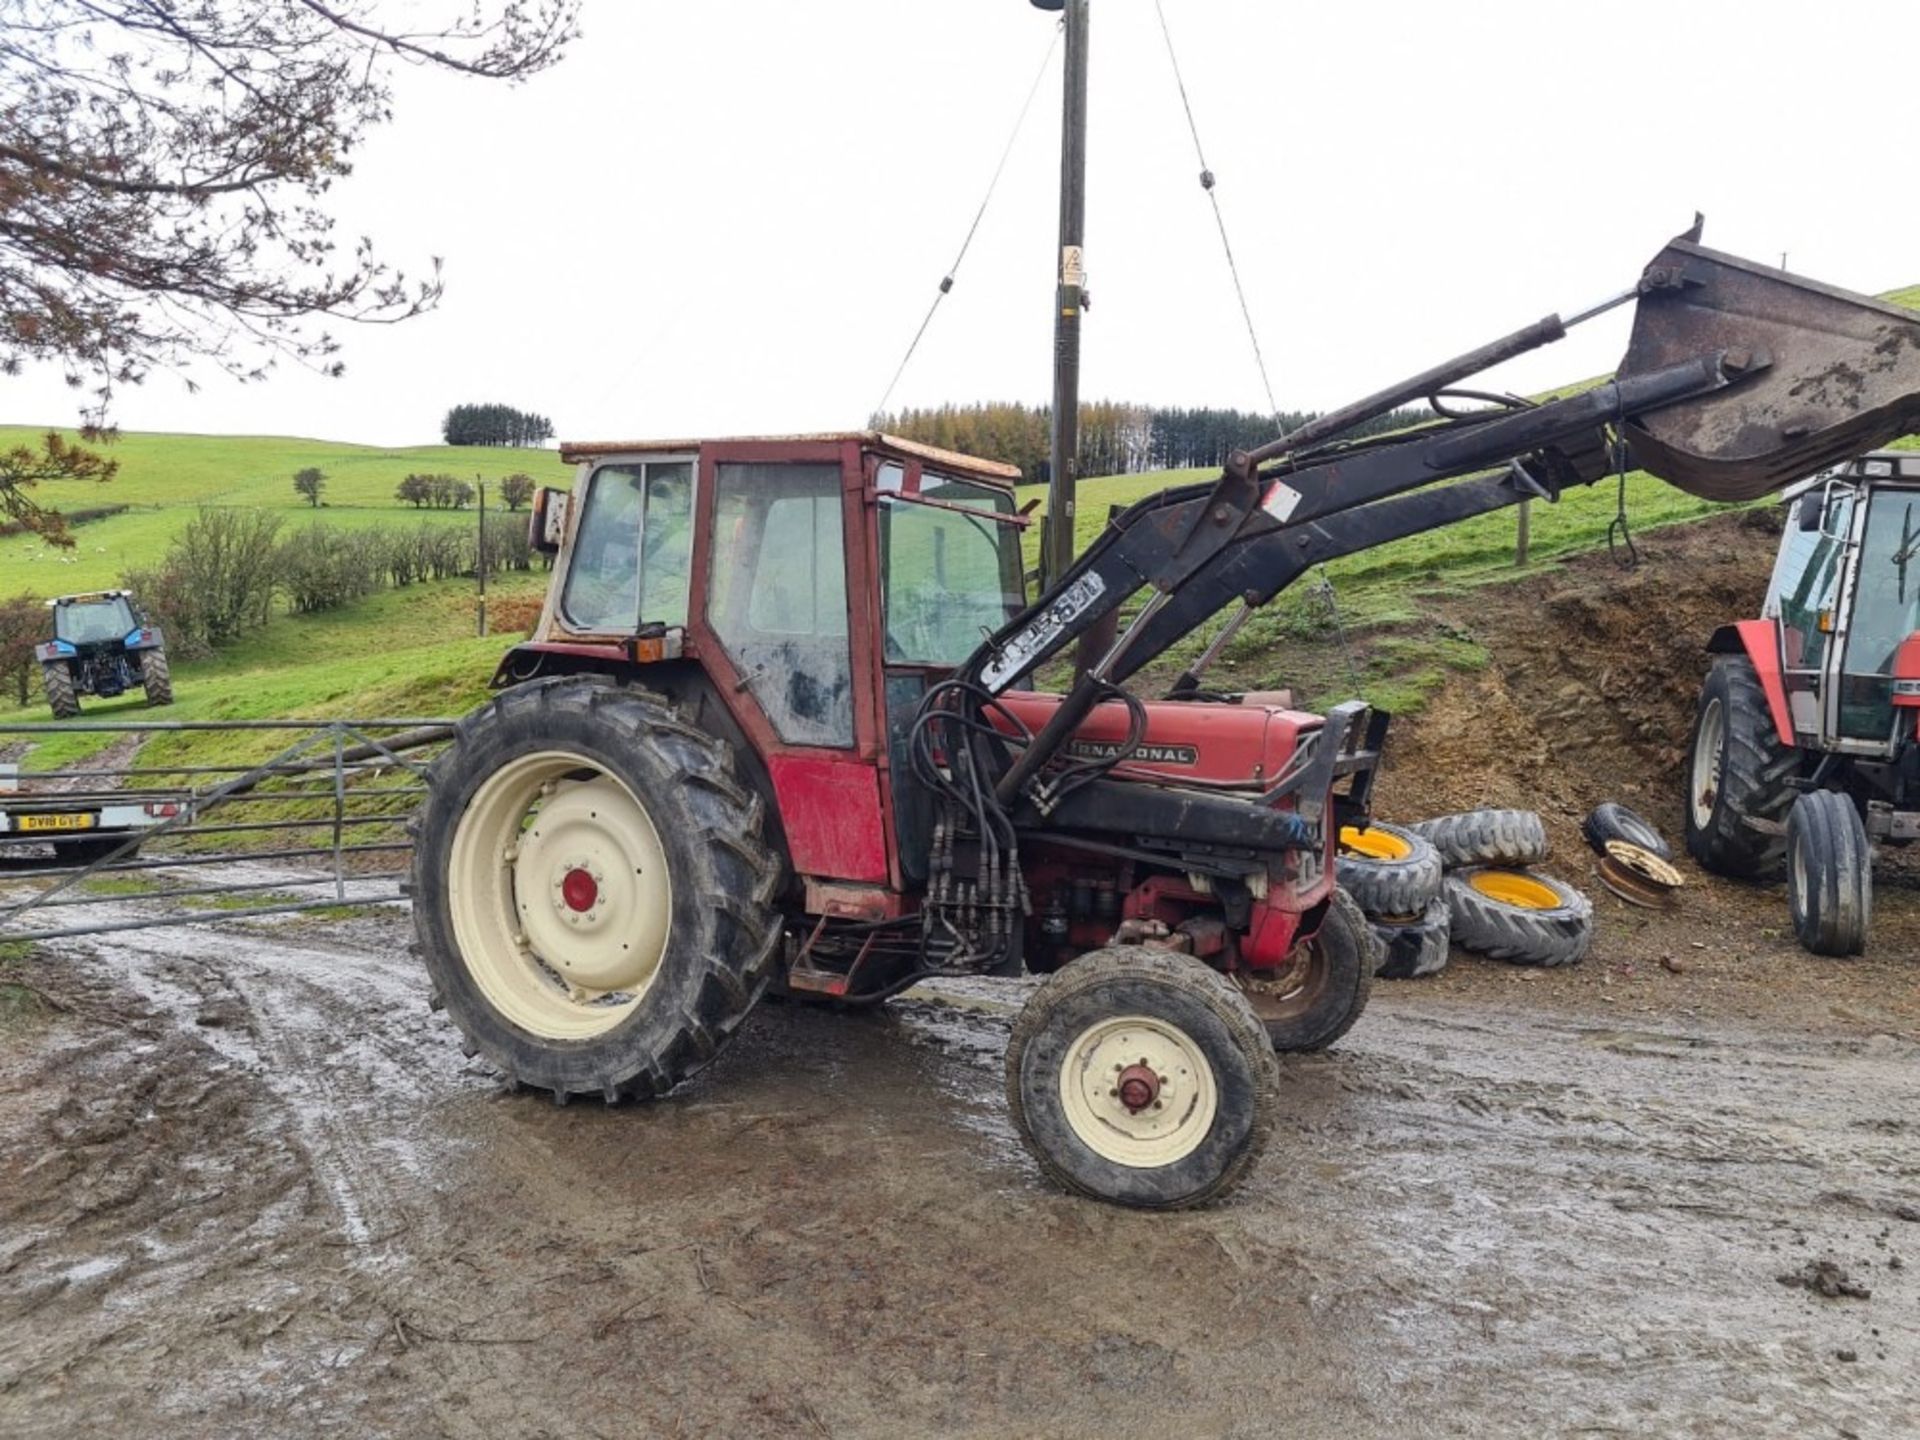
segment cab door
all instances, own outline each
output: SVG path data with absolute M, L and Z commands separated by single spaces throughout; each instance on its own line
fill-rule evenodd
M 693 625 L 701 653 L 738 722 L 760 750 L 773 785 L 795 872 L 814 880 L 885 884 L 890 878 L 891 845 L 881 802 L 872 674 L 854 658 L 871 645 L 869 608 L 859 602 L 874 591 L 864 543 L 858 447 L 817 443 L 811 446 L 739 445 L 713 448 L 702 460 L 704 541 L 697 538 L 695 589 L 705 600 Z

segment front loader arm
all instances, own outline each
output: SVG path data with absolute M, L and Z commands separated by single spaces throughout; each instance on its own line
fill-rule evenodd
M 1173 488 L 1130 506 L 1043 597 L 981 645 L 957 677 L 978 696 L 992 697 L 1076 643 L 1083 644 L 1074 686 L 1049 722 L 1023 749 L 993 788 L 1009 804 L 1104 696 L 1228 604 L 1265 605 L 1312 564 L 1426 531 L 1600 478 L 1624 442 L 1640 467 L 1710 499 L 1751 498 L 1820 466 L 1920 426 L 1920 316 L 1699 247 L 1696 229 L 1656 255 L 1634 288 L 1563 323 L 1553 316 L 1359 402 L 1251 453 L 1235 453 L 1217 482 Z M 1568 326 L 1637 296 L 1633 341 L 1616 379 L 1576 395 L 1515 409 L 1479 412 L 1372 441 L 1327 444 L 1340 430 L 1563 335 Z M 1124 634 L 1114 638 L 1121 609 L 1143 588 L 1153 591 Z

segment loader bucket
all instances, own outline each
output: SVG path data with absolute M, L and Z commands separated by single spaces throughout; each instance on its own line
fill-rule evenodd
M 1717 501 L 1747 501 L 1920 428 L 1920 314 L 1712 250 L 1683 237 L 1672 241 L 1648 267 L 1620 377 L 1644 373 L 1709 352 L 1727 351 L 1729 372 L 1751 371 L 1731 388 L 1629 418 L 1626 429 L 1637 465 L 1691 494 Z

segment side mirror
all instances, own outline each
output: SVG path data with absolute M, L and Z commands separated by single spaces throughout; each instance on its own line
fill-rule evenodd
M 1821 531 L 1826 498 L 1822 491 L 1809 491 L 1801 496 L 1797 503 L 1796 517 L 1799 530 L 1806 533 L 1815 533 Z
M 538 553 L 553 555 L 560 550 L 565 533 L 570 492 L 550 487 L 542 487 L 536 493 L 529 514 L 529 542 L 532 549 Z

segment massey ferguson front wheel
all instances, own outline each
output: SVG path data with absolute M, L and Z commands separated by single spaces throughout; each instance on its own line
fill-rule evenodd
M 475 1051 L 518 1082 L 555 1095 L 650 1096 L 663 1094 L 709 1062 L 767 986 L 776 964 L 781 931 L 772 903 L 780 869 L 761 837 L 761 803 L 734 780 L 729 746 L 686 723 L 666 700 L 601 679 L 573 677 L 515 687 L 465 719 L 429 777 L 430 795 L 416 825 L 412 891 L 416 929 L 435 997 Z

